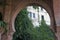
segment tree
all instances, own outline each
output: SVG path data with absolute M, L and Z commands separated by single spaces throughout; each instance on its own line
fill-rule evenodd
M 23 40 L 26 40 L 30 38 L 30 33 L 33 27 L 33 25 L 32 22 L 29 20 L 29 18 L 28 18 L 28 12 L 27 11 L 26 8 L 20 11 L 17 17 L 16 17 L 16 20 L 15 20 L 15 29 L 16 29 L 16 32 L 15 33 L 16 33 L 17 37 L 21 37 Z M 12 38 L 15 39 L 16 37 Z M 28 38 L 29 37 L 29 38 Z
M 43 40 L 55 40 L 55 38 L 54 34 L 46 23 L 44 19 L 44 18 L 43 14 L 42 17 L 41 24 L 39 28 L 41 32 L 40 32 L 42 35 Z

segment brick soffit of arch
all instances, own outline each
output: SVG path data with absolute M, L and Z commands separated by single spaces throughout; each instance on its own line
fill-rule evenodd
M 51 26 L 53 26 L 53 22 L 54 20 L 52 14 L 52 10 L 51 12 L 52 9 L 47 5 L 49 4 L 47 4 L 41 0 L 42 1 L 37 0 L 31 1 L 33 0 L 22 0 L 19 4 L 18 3 L 16 7 L 12 12 L 11 21 L 10 22 L 12 27 L 12 31 L 16 32 L 15 31 L 14 26 L 15 19 L 18 14 L 22 9 L 31 4 L 37 5 L 41 6 L 46 9 L 50 16 L 51 20 Z

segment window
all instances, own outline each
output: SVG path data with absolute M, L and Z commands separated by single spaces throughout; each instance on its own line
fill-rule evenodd
M 44 16 L 42 14 L 41 18 L 44 19 Z
M 43 11 L 43 8 L 41 6 L 41 11 Z
M 32 12 L 29 12 L 30 16 L 31 18 L 32 16 Z
M 33 13 L 33 18 L 35 18 L 35 13 Z

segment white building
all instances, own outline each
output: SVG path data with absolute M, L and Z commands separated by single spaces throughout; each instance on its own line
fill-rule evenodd
M 28 17 L 31 19 L 34 26 L 39 26 L 39 22 L 41 22 L 41 16 L 43 15 L 44 16 L 44 20 L 45 20 L 47 25 L 50 25 L 50 18 L 48 14 L 45 9 L 41 9 L 41 7 L 39 7 L 39 11 L 38 13 L 38 9 L 34 9 L 33 6 L 28 6 L 27 9 L 28 13 L 29 11 Z M 38 18 L 38 16 L 39 16 L 39 17 Z

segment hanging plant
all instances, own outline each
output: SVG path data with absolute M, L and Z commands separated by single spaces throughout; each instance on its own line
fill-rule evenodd
M 7 27 L 7 23 L 3 21 L 0 21 L 0 32 L 3 33 L 3 32 L 6 33 L 7 32 L 7 28 L 5 27 Z
M 0 33 L 7 32 L 7 28 L 5 27 L 7 27 L 7 23 L 3 21 L 2 13 L 0 11 Z

